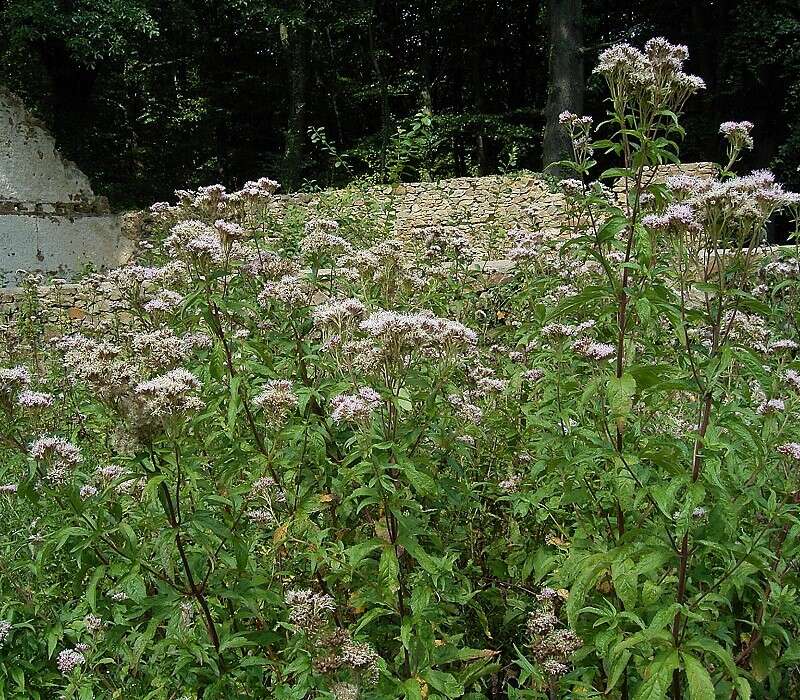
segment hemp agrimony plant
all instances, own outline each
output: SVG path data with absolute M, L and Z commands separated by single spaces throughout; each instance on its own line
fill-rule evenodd
M 680 167 L 681 109 L 703 81 L 682 71 L 687 49 L 655 38 L 642 51 L 623 44 L 603 52 L 597 70 L 609 86 L 608 117 L 596 129 L 590 117 L 561 115 L 574 143 L 573 178 L 561 182 L 564 228 L 556 232 L 523 220 L 509 234 L 502 264 L 487 265 L 467 228 L 430 226 L 413 241 L 396 239 L 357 206 L 311 211 L 277 207 L 277 184 L 265 177 L 231 193 L 222 184 L 176 193 L 176 204 L 155 204 L 137 263 L 85 280 L 93 295 L 111 298 L 118 311 L 110 320 L 55 325 L 43 319 L 31 284 L 27 311 L 1 330 L 0 375 L 0 695 L 11 698 L 268 698 L 536 700 L 602 697 L 625 700 L 795 697 L 800 691 L 800 606 L 796 604 L 800 442 L 795 418 L 800 390 L 798 287 L 800 264 L 795 248 L 771 249 L 764 242 L 767 223 L 779 209 L 796 215 L 798 196 L 786 193 L 767 171 L 736 175 L 740 154 L 754 145 L 749 122 L 722 124 L 726 162 L 709 172 Z M 618 165 L 595 175 L 599 151 Z
M 615 338 L 614 374 L 596 388 L 603 396 L 598 417 L 609 443 L 597 453 L 587 483 L 608 525 L 608 538 L 599 544 L 588 522 L 584 526 L 585 542 L 570 553 L 567 577 L 574 582 L 568 608 L 571 622 L 593 617 L 595 647 L 602 657 L 606 694 L 618 687 L 621 697 L 751 697 L 750 679 L 763 682 L 781 644 L 764 640 L 770 596 L 784 588 L 788 563 L 783 559 L 786 536 L 796 524 L 795 479 L 779 479 L 792 448 L 779 444 L 787 427 L 780 371 L 768 370 L 759 352 L 778 357 L 795 344 L 791 339 L 753 345 L 753 329 L 766 309 L 755 288 L 767 223 L 776 210 L 797 208 L 798 196 L 784 191 L 767 170 L 737 177 L 733 171 L 743 150 L 753 147 L 750 122 L 726 122 L 719 130 L 728 143 L 727 162 L 710 177 L 679 173 L 659 179 L 659 167 L 679 163 L 680 110 L 691 94 L 704 87 L 701 79 L 682 72 L 687 48 L 653 38 L 640 50 L 622 44 L 604 51 L 594 72 L 604 76 L 610 92 L 608 119 L 598 128 L 612 132 L 609 138 L 592 140 L 592 119 L 565 113 L 560 118 L 572 137 L 575 159 L 567 163 L 581 179 L 562 183 L 575 219 L 575 240 L 602 268 L 606 282 L 581 297 L 596 304 Z M 613 193 L 588 179 L 596 164 L 592 154 L 600 148 L 622 162 L 599 175 L 599 181 L 615 178 L 621 186 Z M 674 411 L 682 424 L 668 428 L 653 420 L 661 410 Z M 591 600 L 591 589 L 608 591 L 601 604 Z M 773 660 L 753 666 L 755 652 Z M 763 418 L 757 427 L 747 416 L 752 413 Z M 747 394 L 756 406 L 742 405 Z

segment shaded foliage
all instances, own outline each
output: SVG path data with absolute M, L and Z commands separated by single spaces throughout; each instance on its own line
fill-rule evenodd
M 540 169 L 548 80 L 548 3 L 523 0 L 416 0 L 400 3 L 383 0 L 235 0 L 229 3 L 218 0 L 60 0 L 56 2 L 9 0 L 0 14 L 0 66 L 7 82 L 47 119 L 65 150 L 120 207 L 168 197 L 175 188 L 218 180 L 236 188 L 249 178 L 268 173 L 293 186 L 327 186 L 368 174 L 384 180 L 484 174 L 518 168 Z M 761 147 L 753 166 L 775 165 L 786 180 L 797 181 L 800 150 L 796 127 L 800 118 L 800 16 L 795 1 L 718 0 L 708 3 L 597 0 L 583 3 L 584 60 L 591 62 L 603 45 L 659 34 L 696 47 L 691 68 L 708 78 L 709 92 L 693 105 L 686 119 L 694 137 L 684 145 L 687 161 L 718 146 L 717 123 L 731 116 L 753 120 Z M 586 111 L 602 113 L 596 80 L 588 88 Z M 422 111 L 431 118 L 422 135 L 413 131 Z

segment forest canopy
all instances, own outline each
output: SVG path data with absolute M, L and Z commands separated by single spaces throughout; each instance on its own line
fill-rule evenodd
M 65 152 L 91 176 L 98 191 L 109 195 L 115 207 L 138 206 L 169 197 L 175 188 L 219 182 L 236 188 L 252 177 L 270 175 L 289 188 L 325 187 L 368 175 L 380 181 L 422 180 L 524 169 L 541 170 L 549 88 L 563 64 L 564 48 L 551 43 L 554 19 L 570 24 L 576 57 L 564 79 L 583 84 L 583 65 L 592 66 L 603 47 L 659 34 L 692 47 L 691 69 L 705 78 L 709 88 L 693 102 L 685 120 L 692 137 L 683 144 L 683 160 L 707 158 L 721 149 L 717 125 L 727 117 L 753 121 L 759 148 L 747 166 L 773 168 L 789 185 L 800 182 L 800 12 L 796 0 L 734 0 L 655 2 L 651 0 L 409 0 L 279 0 L 8 0 L 0 14 L 0 68 L 5 80 L 51 127 Z M 586 89 L 577 96 L 585 112 L 601 118 L 604 111 L 600 81 L 586 69 Z

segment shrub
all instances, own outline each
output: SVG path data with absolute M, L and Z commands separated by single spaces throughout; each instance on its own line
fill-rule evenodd
M 609 82 L 609 114 L 598 140 L 590 118 L 562 114 L 574 145 L 573 178 L 562 182 L 568 223 L 559 236 L 523 228 L 509 232 L 513 271 L 498 281 L 474 264 L 468 239 L 431 227 L 420 250 L 326 218 L 286 224 L 269 214 L 277 183 L 263 179 L 229 195 L 220 185 L 180 194 L 177 206 L 155 206 L 156 245 L 137 263 L 108 274 L 131 318 L 58 336 L 44 349 L 37 324 L 8 330 L 0 387 L 4 460 L 0 679 L 6 697 L 211 698 L 641 698 L 786 697 L 798 692 L 797 518 L 800 435 L 792 418 L 798 406 L 797 253 L 762 250 L 766 223 L 774 211 L 799 207 L 766 171 L 734 176 L 740 152 L 753 146 L 748 123 L 722 125 L 729 150 L 715 177 L 659 176 L 657 166 L 678 163 L 681 107 L 703 81 L 682 71 L 687 49 L 654 38 L 642 50 L 619 44 L 602 53 L 597 70 Z M 620 162 L 592 181 L 599 150 Z

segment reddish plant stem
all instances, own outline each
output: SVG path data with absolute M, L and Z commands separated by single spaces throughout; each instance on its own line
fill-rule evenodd
M 177 518 L 176 510 L 169 491 L 163 481 L 161 487 L 165 510 L 169 524 L 175 530 L 175 540 L 190 592 L 198 603 L 202 611 L 209 638 L 218 653 L 219 652 L 220 641 L 214 620 L 204 593 L 195 581 L 180 532 L 180 523 Z
M 709 423 L 712 404 L 712 395 L 707 391 L 704 397 L 700 424 L 697 437 L 694 444 L 692 466 L 692 484 L 696 483 L 699 478 L 702 465 L 702 453 L 703 443 Z M 679 553 L 679 560 L 677 601 L 680 606 L 685 602 L 689 555 L 688 532 L 683 536 Z M 683 615 L 680 608 L 675 614 L 672 627 L 673 642 L 676 648 L 678 646 Z M 672 700 L 681 700 L 682 694 L 680 671 L 676 669 L 673 674 L 672 685 Z

